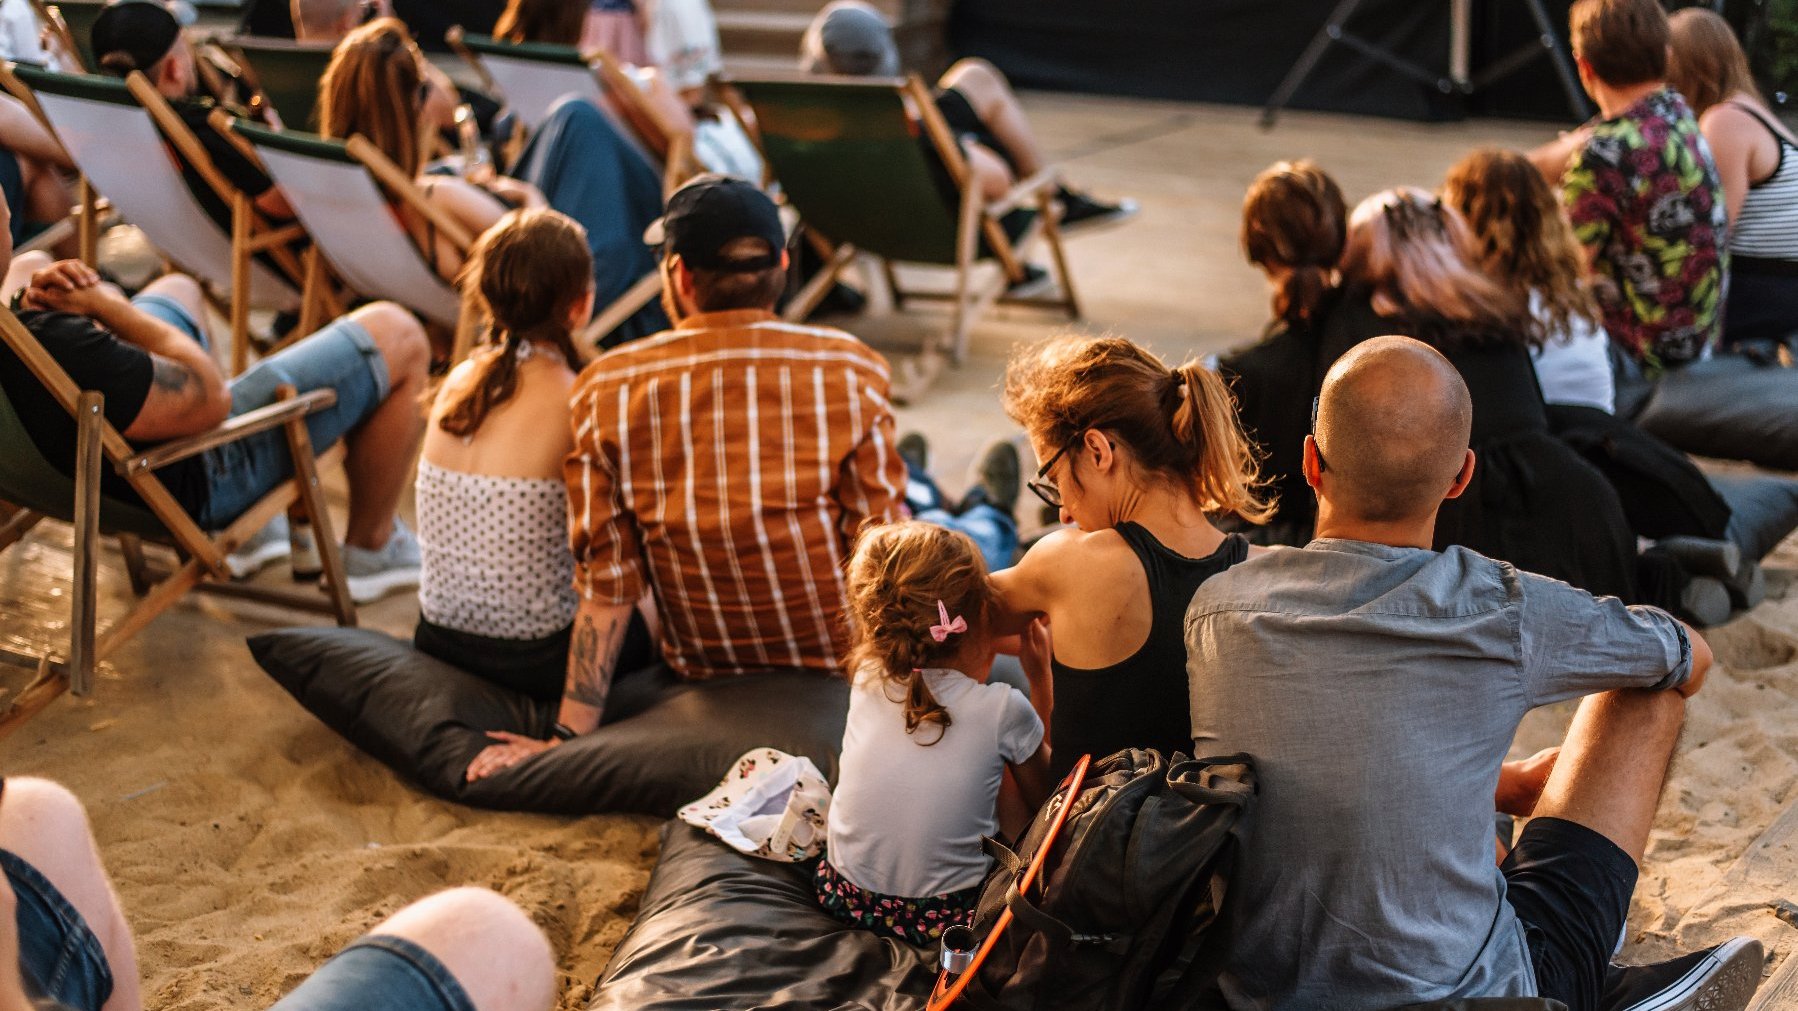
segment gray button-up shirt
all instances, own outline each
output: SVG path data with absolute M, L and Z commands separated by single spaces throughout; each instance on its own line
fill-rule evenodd
M 1455 996 L 1535 995 L 1530 955 L 1494 860 L 1493 803 L 1499 769 L 1524 714 L 1540 705 L 1616 688 L 1673 688 L 1689 677 L 1690 651 L 1682 627 L 1662 611 L 1599 597 L 1455 546 L 1444 552 L 1320 538 L 1304 549 L 1276 551 L 1233 567 L 1203 583 L 1191 605 L 1186 626 L 1195 754 L 1251 753 L 1262 785 L 1226 901 L 1232 950 L 1223 984 L 1232 1008 L 1371 1010 Z

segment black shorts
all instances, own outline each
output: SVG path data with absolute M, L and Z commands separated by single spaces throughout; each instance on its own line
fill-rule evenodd
M 1015 176 L 1020 175 L 1011 155 L 1002 142 L 980 118 L 967 98 L 954 88 L 938 89 L 935 98 L 936 104 L 946 123 L 958 141 L 964 144 L 971 141 L 987 148 L 1005 160 Z
M 1638 873 L 1635 862 L 1610 840 L 1588 828 L 1562 819 L 1543 817 L 1530 821 L 1500 867 L 1507 881 L 1507 897 L 1525 930 L 1540 996 L 1561 1001 L 1572 1011 L 1597 1011 L 1608 966 L 1623 931 Z

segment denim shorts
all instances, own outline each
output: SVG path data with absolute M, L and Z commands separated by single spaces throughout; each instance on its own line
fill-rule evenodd
M 256 364 L 230 383 L 233 417 L 275 403 L 278 386 L 291 385 L 301 393 L 326 387 L 336 391 L 336 404 L 305 418 L 314 451 L 322 452 L 364 421 L 386 398 L 392 388 L 386 364 L 365 326 L 345 316 Z M 285 431 L 277 427 L 207 451 L 202 458 L 207 473 L 208 499 L 199 521 L 208 529 L 223 528 L 294 473 Z
M 0 866 L 16 896 L 21 968 L 28 996 L 48 998 L 74 1011 L 98 1011 L 111 996 L 115 983 L 100 940 L 63 894 L 35 867 L 13 852 L 0 849 Z
M 477 1011 L 470 997 L 442 962 L 421 946 L 403 937 L 376 934 L 360 938 L 331 959 L 274 1006 L 270 1011 Z

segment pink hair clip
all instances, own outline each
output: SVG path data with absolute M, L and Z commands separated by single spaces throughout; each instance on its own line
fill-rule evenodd
M 951 621 L 945 603 L 939 599 L 938 604 L 940 623 L 930 627 L 929 632 L 935 642 L 942 643 L 952 634 L 966 633 L 967 629 L 966 623 L 963 617 L 958 615 Z

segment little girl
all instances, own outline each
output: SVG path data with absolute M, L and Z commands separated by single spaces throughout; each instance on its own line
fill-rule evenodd
M 848 567 L 849 605 L 857 640 L 850 658 L 853 684 L 841 756 L 839 780 L 828 816 L 828 848 L 816 871 L 815 886 L 821 905 L 839 920 L 916 944 L 933 943 L 949 925 L 969 922 L 988 863 L 980 838 L 998 832 L 996 806 L 1008 765 L 1024 804 L 1033 810 L 1047 796 L 1049 759 L 1042 723 L 1023 694 L 1008 685 L 987 683 L 995 651 L 988 623 L 993 609 L 984 561 L 967 535 L 911 520 L 875 528 L 862 535 Z M 1025 663 L 1046 663 L 1045 633 L 1026 635 Z

